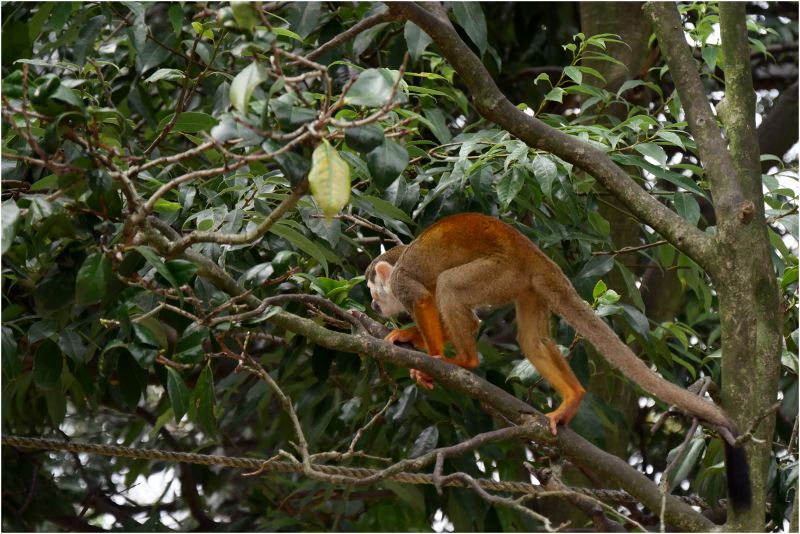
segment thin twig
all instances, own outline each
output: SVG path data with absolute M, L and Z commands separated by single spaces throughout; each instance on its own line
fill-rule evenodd
M 307 59 L 311 60 L 315 59 L 329 50 L 353 38 L 360 33 L 372 27 L 385 22 L 389 22 L 395 18 L 387 11 L 365 18 L 350 28 L 338 34 L 333 38 L 328 41 L 306 55 Z
M 592 252 L 593 257 L 594 256 L 612 255 L 614 256 L 627 253 L 634 252 L 667 244 L 670 243 L 666 240 L 658 240 L 658 241 L 637 246 L 627 246 L 622 248 L 618 250 L 606 251 L 600 251 Z

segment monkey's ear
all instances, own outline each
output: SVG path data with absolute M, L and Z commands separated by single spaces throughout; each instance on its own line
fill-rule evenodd
M 378 279 L 383 282 L 387 282 L 389 279 L 393 270 L 393 266 L 389 263 L 385 261 L 379 261 L 375 266 L 375 272 Z

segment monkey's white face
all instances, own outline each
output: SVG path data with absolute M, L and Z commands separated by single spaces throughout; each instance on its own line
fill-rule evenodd
M 390 284 L 391 275 L 394 268 L 389 262 L 381 261 L 375 265 L 374 280 L 368 280 L 367 284 L 370 291 L 373 302 L 372 306 L 375 311 L 386 317 L 392 317 L 406 311 L 403 305 L 393 294 Z

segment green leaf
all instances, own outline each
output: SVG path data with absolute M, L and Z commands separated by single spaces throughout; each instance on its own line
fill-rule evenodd
M 662 147 L 653 143 L 642 143 L 634 146 L 634 149 L 641 154 L 656 160 L 659 166 L 665 169 L 668 157 L 666 153 Z
M 613 256 L 594 256 L 588 260 L 584 266 L 575 278 L 577 279 L 586 278 L 594 278 L 599 277 L 609 272 L 614 267 L 614 260 Z
M 549 74 L 543 72 L 536 76 L 536 77 L 533 82 L 534 85 L 538 83 L 541 79 L 545 81 L 552 87 L 552 83 Z
M 633 329 L 639 334 L 646 339 L 649 338 L 650 332 L 649 321 L 645 315 L 640 311 L 634 307 L 627 304 L 619 304 L 622 308 L 622 314 Z
M 412 224 L 413 220 L 402 210 L 390 202 L 380 198 L 368 195 L 362 195 L 360 199 L 367 202 L 373 208 L 376 215 Z
M 28 30 L 28 34 L 31 41 L 33 41 L 40 35 L 42 27 L 47 20 L 53 7 L 54 2 L 46 2 L 40 3 L 36 14 L 27 22 Z
M 308 176 L 309 184 L 312 195 L 328 220 L 335 215 L 349 202 L 351 177 L 349 165 L 345 162 L 336 150 L 327 140 L 323 139 L 322 143 L 317 146 L 312 155 L 312 166 Z
M 385 137 L 383 128 L 377 124 L 371 124 L 365 126 L 345 129 L 345 140 L 348 145 L 359 152 L 366 153 L 376 148 L 384 142 Z
M 423 430 L 419 435 L 413 444 L 408 454 L 408 458 L 413 458 L 418 457 L 436 448 L 439 437 L 439 432 L 436 425 L 431 425 Z
M 167 367 L 168 378 L 167 383 L 167 390 L 173 410 L 175 421 L 178 423 L 187 412 L 189 408 L 191 394 L 180 374 L 174 368 Z
M 508 207 L 522 189 L 525 179 L 525 172 L 519 166 L 515 166 L 508 172 L 506 172 L 497 185 L 497 193 L 499 202 L 504 209 Z
M 76 92 L 76 91 L 65 86 L 61 85 L 54 92 L 50 97 L 52 100 L 80 108 L 83 108 L 83 102 Z
M 316 119 L 318 115 L 315 110 L 294 105 L 297 100 L 292 94 L 284 94 L 277 98 L 271 99 L 269 105 L 282 127 L 287 127 L 292 129 Z
M 2 335 L 0 349 L 0 357 L 2 360 L 2 373 L 5 381 L 9 381 L 17 376 L 22 370 L 20 359 L 18 353 L 18 344 L 13 331 L 10 327 L 2 326 Z
M 389 23 L 380 23 L 359 33 L 353 41 L 352 50 L 353 57 L 358 57 L 370 47 L 376 39 L 389 25 Z
M 696 437 L 691 440 L 689 445 L 676 469 L 671 471 L 669 479 L 670 492 L 674 490 L 680 482 L 688 478 L 690 473 L 696 466 L 705 447 L 705 440 L 701 437 Z M 668 455 L 668 461 L 672 462 L 675 456 L 682 446 L 678 446 L 677 448 L 672 450 Z
M 291 39 L 303 42 L 303 38 L 301 36 L 294 32 L 285 28 L 275 27 L 272 30 L 273 33 L 279 36 L 287 37 Z
M 602 294 L 599 298 L 598 301 L 600 305 L 608 305 L 615 304 L 619 301 L 621 297 L 616 291 L 609 289 Z
M 257 86 L 268 79 L 268 73 L 266 68 L 261 63 L 253 62 L 235 76 L 231 84 L 230 93 L 230 101 L 234 108 L 243 113 L 247 112 L 249 102 L 253 92 Z
M 381 68 L 377 69 L 370 69 L 364 70 L 350 88 L 345 97 L 345 102 L 351 105 L 373 107 L 381 107 L 389 103 L 392 93 L 393 88 L 399 77 L 399 71 Z
M 176 202 L 169 201 L 163 198 L 159 198 L 154 205 L 154 211 L 164 214 L 175 213 L 181 210 L 181 204 Z
M 172 274 L 177 284 L 182 285 L 187 284 L 195 275 L 198 269 L 197 265 L 190 261 L 179 259 L 172 260 L 166 260 L 165 265 Z
M 701 213 L 699 205 L 693 196 L 688 193 L 675 193 L 673 196 L 673 202 L 676 212 L 679 214 L 691 224 L 696 226 L 700 218 Z
M 45 339 L 38 347 L 34 357 L 33 379 L 36 386 L 41 389 L 50 389 L 59 384 L 63 366 L 63 356 L 61 351 L 57 344 L 49 339 Z
M 598 280 L 593 290 L 593 299 L 597 300 L 601 296 L 608 290 L 607 286 L 603 280 Z
M 79 37 L 72 48 L 74 52 L 74 61 L 81 67 L 85 65 L 85 60 L 88 52 L 95 49 L 94 44 L 102 28 L 106 22 L 106 15 L 97 15 L 81 26 L 80 29 Z
M 598 234 L 604 237 L 608 236 L 610 233 L 610 223 L 601 215 L 598 212 L 589 210 L 587 216 L 592 227 L 596 230 Z
M 706 45 L 703 46 L 701 51 L 703 59 L 711 72 L 715 71 L 717 64 L 717 59 L 720 48 L 716 46 Z
M 614 161 L 626 165 L 631 165 L 639 167 L 650 172 L 659 178 L 667 181 L 685 189 L 696 193 L 702 196 L 704 195 L 703 190 L 691 179 L 675 172 L 669 171 L 648 162 L 642 157 L 630 154 L 614 153 L 611 156 Z
M 152 345 L 136 342 L 128 344 L 127 348 L 130 354 L 134 359 L 141 369 L 147 369 L 154 363 L 160 351 L 160 349 Z M 134 330 L 138 330 L 140 334 L 143 331 L 141 327 L 137 325 L 134 325 Z
M 120 389 L 123 398 L 128 407 L 133 408 L 137 406 L 143 392 L 147 385 L 147 374 L 127 351 L 123 351 L 119 357 L 117 365 L 117 375 Z
M 664 130 L 659 130 L 656 134 L 656 136 L 661 138 L 672 144 L 681 148 L 685 148 L 683 141 L 680 136 L 673 132 Z
M 56 5 L 51 18 L 52 27 L 57 30 L 63 30 L 65 24 L 71 14 L 73 7 L 72 2 L 55 2 Z
M 381 486 L 389 490 L 393 493 L 405 504 L 412 510 L 424 510 L 426 506 L 426 501 L 424 492 L 419 487 L 407 484 L 403 484 L 386 480 L 381 482 Z M 398 523 L 389 523 L 389 525 L 395 525 Z
M 85 259 L 77 274 L 75 290 L 75 302 L 79 305 L 88 305 L 97 303 L 103 298 L 105 294 L 112 275 L 110 262 L 103 253 L 95 253 Z
M 297 231 L 291 228 L 283 222 L 279 222 L 270 227 L 270 232 L 275 234 L 287 240 L 293 245 L 318 261 L 322 265 L 324 270 L 328 271 L 328 266 L 326 257 L 323 251 L 314 243 L 306 237 Z
M 452 2 L 451 4 L 455 20 L 465 31 L 480 52 L 478 56 L 482 57 L 488 47 L 486 21 L 482 10 L 478 2 Z
M 204 431 L 213 436 L 217 436 L 217 424 L 215 414 L 215 401 L 213 381 L 213 375 L 210 365 L 206 365 L 200 375 L 197 381 L 191 397 L 191 403 L 188 411 L 190 419 L 199 425 Z
M 321 16 L 321 2 L 302 2 L 291 5 L 288 19 L 291 27 L 304 39 L 310 35 L 320 22 Z
M 55 427 L 60 426 L 64 419 L 66 414 L 66 396 L 59 390 L 52 389 L 44 393 L 49 419 Z
M 542 192 L 545 196 L 550 197 L 552 192 L 552 186 L 558 175 L 555 163 L 547 157 L 540 155 L 536 155 L 531 165 L 534 175 L 541 188 Z
M 531 386 L 542 377 L 541 376 L 538 371 L 527 358 L 519 359 L 507 376 L 506 381 L 517 380 L 524 386 Z
M 174 32 L 176 36 L 180 36 L 182 29 L 184 18 L 183 8 L 180 4 L 176 3 L 172 3 L 168 11 L 168 15 L 173 28 Z
M 579 86 L 582 82 L 582 74 L 581 70 L 577 67 L 573 66 L 568 66 L 564 68 L 564 73 Z
M 624 82 L 617 91 L 616 96 L 618 98 L 625 92 L 636 87 L 647 85 L 645 81 L 637 79 L 632 79 Z
M 156 71 L 143 82 L 147 83 L 153 83 L 161 80 L 174 81 L 183 80 L 185 76 L 184 72 L 180 70 L 172 68 L 161 68 Z
M 575 68 L 579 70 L 580 72 L 588 74 L 595 77 L 601 81 L 605 84 L 607 79 L 597 70 L 593 68 L 585 66 L 576 66 Z
M 175 352 L 172 359 L 182 363 L 199 363 L 205 356 L 204 342 L 208 337 L 209 331 L 207 327 L 192 325 L 184 331 L 175 348 Z
M 156 271 L 176 289 L 180 287 L 170 271 L 159 257 L 158 257 L 153 250 L 145 246 L 137 246 L 135 248 Z
M 20 211 L 14 199 L 11 198 L 2 203 L 0 211 L 2 218 L 2 233 L 0 237 L 2 241 L 1 247 L 3 255 L 7 252 L 15 238 L 18 222 L 20 218 Z
M 86 348 L 80 335 L 73 330 L 69 329 L 68 330 L 64 330 L 59 333 L 59 344 L 65 354 L 76 363 L 83 363 L 86 358 Z
M 406 21 L 404 28 L 404 35 L 411 58 L 413 62 L 417 61 L 428 46 L 432 42 L 432 38 L 411 21 Z
M 259 21 L 259 17 L 256 11 L 255 4 L 248 1 L 231 1 L 230 3 L 233 15 L 238 27 L 251 33 Z
M 200 112 L 184 112 L 179 115 L 172 128 L 173 131 L 188 133 L 197 133 L 203 131 L 209 130 L 218 124 L 219 121 L 207 114 Z M 170 114 L 161 121 L 158 128 L 160 130 L 164 128 L 173 118 L 175 114 Z
M 423 109 L 423 113 L 428 120 L 426 124 L 439 142 L 443 144 L 449 143 L 452 139 L 452 135 L 447 125 L 446 119 L 441 109 L 437 107 L 432 107 Z
M 563 96 L 566 92 L 564 90 L 558 87 L 555 87 L 545 95 L 545 100 L 550 101 L 554 101 L 559 103 L 563 103 Z
M 47 176 L 46 176 L 37 181 L 30 187 L 29 192 L 37 191 L 54 190 L 58 188 L 58 175 L 52 174 Z M 5 204 L 3 204 L 3 212 L 5 212 Z
M 366 156 L 367 164 L 370 174 L 374 182 L 380 189 L 384 189 L 390 185 L 405 169 L 409 161 L 409 156 L 406 148 L 402 145 L 388 138 L 382 145 L 369 152 Z

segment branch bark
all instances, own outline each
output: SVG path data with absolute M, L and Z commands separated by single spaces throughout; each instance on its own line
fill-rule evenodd
M 686 113 L 688 122 L 710 180 L 717 222 L 717 242 L 720 253 L 709 265 L 719 299 L 723 359 L 722 363 L 723 407 L 730 412 L 739 428 L 746 428 L 766 410 L 778 391 L 783 318 L 765 219 L 757 136 L 754 122 L 755 108 L 744 5 L 720 3 L 720 22 L 722 49 L 725 59 L 726 103 L 720 114 L 729 142 L 725 140 L 708 103 L 698 70 L 685 39 L 679 13 L 675 5 L 656 2 L 647 5 L 655 24 L 658 38 Z M 752 485 L 753 503 L 748 513 L 730 515 L 726 527 L 732 530 L 752 531 L 762 529 L 767 490 L 766 479 L 769 468 L 774 418 L 762 423 L 756 435 L 763 442 L 747 444 Z

